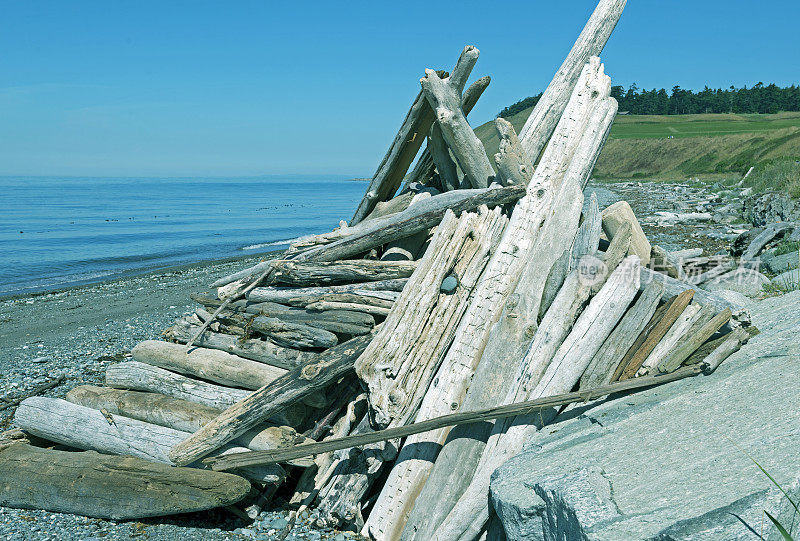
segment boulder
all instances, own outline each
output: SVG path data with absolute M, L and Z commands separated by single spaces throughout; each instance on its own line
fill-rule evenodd
M 772 273 L 777 274 L 798 268 L 800 265 L 800 258 L 798 255 L 797 250 L 789 253 L 779 255 L 763 254 L 760 258 L 761 262 L 765 269 Z
M 604 209 L 602 213 L 602 228 L 609 240 L 613 239 L 614 235 L 621 225 L 625 223 L 630 223 L 632 235 L 630 245 L 629 254 L 634 254 L 640 257 L 642 266 L 647 266 L 650 260 L 651 246 L 642 229 L 640 224 L 627 201 L 620 201 Z
M 707 282 L 701 285 L 702 288 L 708 291 L 716 292 L 722 290 L 730 290 L 738 292 L 749 297 L 757 297 L 762 294 L 764 285 L 770 282 L 769 278 L 757 271 L 746 267 L 740 267 L 732 271 Z
M 800 323 L 800 291 L 756 303 L 751 309 L 754 324 L 762 331 L 711 375 L 695 377 L 616 398 L 567 408 L 554 422 L 533 436 L 522 452 L 493 473 L 490 494 L 493 517 L 490 527 L 494 539 L 577 539 L 610 541 L 636 539 L 684 540 L 753 539 L 753 531 L 764 532 L 764 539 L 781 539 L 777 531 L 769 526 L 764 509 L 788 524 L 791 517 L 786 499 L 744 452 L 751 454 L 795 499 L 800 491 L 800 437 L 797 406 L 800 396 L 800 345 L 795 336 Z
M 794 269 L 781 273 L 772 279 L 772 283 L 776 286 L 781 288 L 794 289 L 800 288 L 800 269 Z

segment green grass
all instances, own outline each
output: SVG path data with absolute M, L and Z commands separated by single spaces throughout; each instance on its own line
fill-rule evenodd
M 800 161 L 792 158 L 780 158 L 758 165 L 754 171 L 744 180 L 744 186 L 753 188 L 754 192 L 761 192 L 769 190 L 773 190 L 787 193 L 794 198 L 800 198 Z
M 724 114 L 654 116 L 618 115 L 608 140 L 594 170 L 594 177 L 602 179 L 633 179 L 637 178 L 684 179 L 695 176 L 704 177 L 734 176 L 738 180 L 752 165 L 757 168 L 748 180 L 756 191 L 767 189 L 786 190 L 795 197 L 800 197 L 800 181 L 791 180 L 797 168 L 792 164 L 794 160 L 800 160 L 800 112 L 765 115 L 746 115 Z M 490 157 L 498 151 L 499 141 L 493 120 L 476 128 L 475 132 L 483 142 Z M 519 133 L 532 109 L 526 109 L 508 118 Z M 760 171 L 764 171 L 760 177 L 754 175 Z M 773 162 L 780 165 L 766 167 Z

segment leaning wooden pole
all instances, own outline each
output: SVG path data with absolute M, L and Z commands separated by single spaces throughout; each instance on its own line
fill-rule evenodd
M 584 65 L 593 56 L 599 56 L 615 27 L 626 4 L 626 0 L 600 0 L 593 13 L 567 56 L 540 99 L 520 132 L 520 141 L 534 163 L 547 143 L 567 104 Z

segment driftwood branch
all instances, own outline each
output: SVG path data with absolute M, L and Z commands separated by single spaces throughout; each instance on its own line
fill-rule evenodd
M 217 471 L 225 471 L 245 466 L 273 464 L 317 454 L 390 440 L 430 431 L 445 427 L 510 417 L 522 414 L 534 414 L 540 410 L 580 402 L 587 402 L 607 395 L 635 390 L 672 382 L 706 372 L 709 367 L 704 364 L 682 368 L 670 374 L 638 378 L 622 382 L 617 382 L 591 390 L 567 393 L 533 400 L 474 411 L 464 412 L 441 416 L 417 423 L 361 434 L 273 451 L 258 451 L 232 454 L 221 457 L 208 458 L 203 461 Z

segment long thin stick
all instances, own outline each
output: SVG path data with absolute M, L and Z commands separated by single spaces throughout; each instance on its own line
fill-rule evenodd
M 27 398 L 38 395 L 45 391 L 55 387 L 62 383 L 65 378 L 63 374 L 54 379 L 38 386 L 31 391 L 22 395 L 17 398 L 9 400 L 4 399 L 0 399 L 0 411 L 4 410 L 10 407 L 17 405 Z
M 706 372 L 708 367 L 705 363 L 684 367 L 670 374 L 635 378 L 598 387 L 592 390 L 568 393 L 517 403 L 473 411 L 450 414 L 403 426 L 362 434 L 275 450 L 234 453 L 219 457 L 210 458 L 203 461 L 217 471 L 222 471 L 249 466 L 283 462 L 303 457 L 394 439 L 454 425 L 502 418 L 531 413 L 537 410 L 565 405 L 575 402 L 589 401 L 610 394 L 667 383 Z
M 273 271 L 273 267 L 270 267 L 260 275 L 243 290 L 226 298 L 222 303 L 215 311 L 203 324 L 187 343 L 186 347 L 188 351 L 194 343 L 199 337 L 225 308 L 234 301 L 245 295 L 253 289 Z

